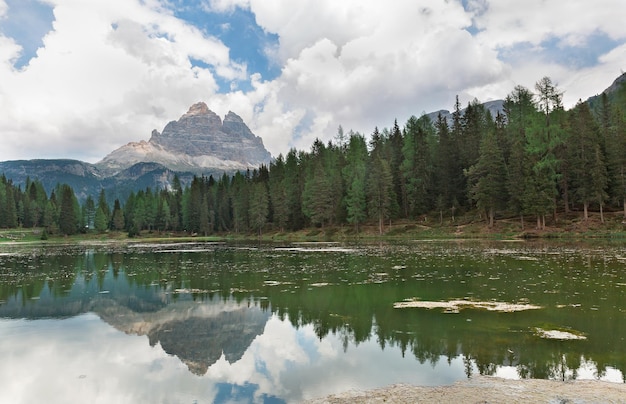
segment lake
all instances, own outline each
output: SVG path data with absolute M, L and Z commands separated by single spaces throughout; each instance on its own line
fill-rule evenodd
M 187 243 L 52 246 L 0 245 L 0 402 L 53 402 L 130 403 L 295 402 L 352 389 L 370 389 L 396 383 L 433 386 L 446 385 L 480 374 L 509 378 L 600 379 L 623 384 L 626 374 L 626 250 L 623 245 L 606 242 L 592 244 L 531 242 L 418 241 L 399 243 L 351 244 L 327 243 L 269 244 Z

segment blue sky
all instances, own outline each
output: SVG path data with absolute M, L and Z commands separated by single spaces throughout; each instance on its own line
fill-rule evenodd
M 43 36 L 52 29 L 53 16 L 52 7 L 36 0 L 6 0 L 8 11 L 5 17 L 0 22 L 0 28 L 2 33 L 7 36 L 14 38 L 23 48 L 23 52 L 14 64 L 18 69 L 27 64 L 29 60 L 35 56 L 37 49 L 43 45 Z
M 179 118 L 194 102 L 202 101 L 223 117 L 230 109 L 240 115 L 275 156 L 292 148 L 308 149 L 316 137 L 326 140 L 335 137 L 338 125 L 369 135 L 374 127 L 390 127 L 396 118 L 401 125 L 412 115 L 452 108 L 456 94 L 464 104 L 475 98 L 486 101 L 505 97 L 517 84 L 531 88 L 542 76 L 550 76 L 564 92 L 566 108 L 603 90 L 624 70 L 626 58 L 626 3 L 622 0 L 547 2 L 540 0 L 397 0 L 393 2 L 358 0 L 114 0 L 0 0 L 0 129 L 5 147 L 0 150 L 0 160 L 24 158 L 75 158 L 95 162 L 126 142 L 148 140 L 152 129 L 161 130 L 168 121 Z
M 179 6 L 171 8 L 175 16 L 195 26 L 208 34 L 219 38 L 229 49 L 231 58 L 236 61 L 247 65 L 248 73 L 260 73 L 265 80 L 274 80 L 280 73 L 280 66 L 269 58 L 265 50 L 275 48 L 278 44 L 278 35 L 265 31 L 256 24 L 255 16 L 249 9 L 237 8 L 224 12 L 211 11 L 200 1 L 181 1 Z M 220 92 L 227 92 L 231 90 L 231 83 L 225 80 L 219 80 Z M 238 88 L 244 91 L 252 90 L 248 81 L 238 83 Z M 204 67 L 206 64 L 191 61 L 196 65 Z

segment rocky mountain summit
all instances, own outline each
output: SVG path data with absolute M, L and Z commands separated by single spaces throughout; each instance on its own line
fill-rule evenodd
M 161 133 L 154 129 L 150 141 L 132 142 L 113 151 L 95 165 L 102 171 L 109 175 L 113 175 L 135 164 L 142 162 L 158 163 L 171 170 L 201 173 L 218 170 L 227 171 L 244 170 L 270 161 L 271 155 L 265 148 L 261 138 L 253 134 L 240 116 L 230 111 L 222 121 L 219 116 L 209 109 L 204 102 L 195 103 L 178 121 L 172 121 L 167 124 Z

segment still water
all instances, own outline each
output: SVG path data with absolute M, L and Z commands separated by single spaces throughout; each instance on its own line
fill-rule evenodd
M 296 402 L 351 389 L 369 389 L 396 383 L 443 386 L 479 374 L 515 378 L 576 379 L 589 378 L 623 383 L 626 373 L 626 249 L 621 245 L 446 242 L 416 242 L 399 244 L 231 244 L 191 243 L 48 247 L 0 245 L 0 402 L 129 402 L 200 403 L 223 402 Z

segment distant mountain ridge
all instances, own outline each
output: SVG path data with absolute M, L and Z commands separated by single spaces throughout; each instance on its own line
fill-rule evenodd
M 148 187 L 154 189 L 167 189 L 171 186 L 174 176 L 178 175 L 180 181 L 183 186 L 191 182 L 195 174 L 188 172 L 175 172 L 157 163 L 138 163 L 109 177 L 103 175 L 95 165 L 81 161 L 64 159 L 54 160 L 49 159 L 45 160 L 20 160 L 0 162 L 0 175 L 4 175 L 18 185 L 24 185 L 28 179 L 40 181 L 48 194 L 59 184 L 66 184 L 72 187 L 79 201 L 83 201 L 90 195 L 95 198 L 103 188 L 110 202 L 117 198 L 124 201 L 131 192 Z M 212 174 L 219 175 L 219 171 Z
M 495 118 L 498 112 L 502 114 L 504 111 L 504 100 L 498 99 L 500 100 L 494 100 L 483 103 L 481 103 L 491 114 L 492 117 Z M 441 114 L 443 118 L 447 121 L 449 125 L 452 123 L 452 113 L 448 110 L 441 110 L 433 112 L 426 114 L 426 115 L 433 123 L 437 121 L 438 115 Z M 460 110 L 462 115 L 463 115 L 466 109 L 466 108 Z

